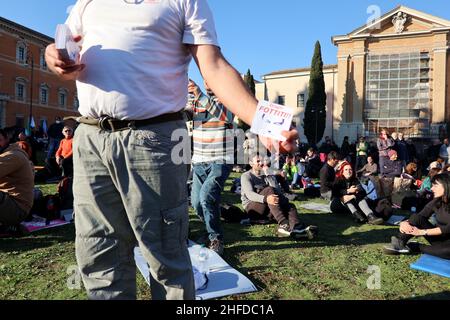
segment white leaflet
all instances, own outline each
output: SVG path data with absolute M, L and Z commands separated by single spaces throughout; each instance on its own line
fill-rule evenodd
M 280 133 L 283 131 L 289 131 L 292 122 L 293 116 L 293 110 L 289 107 L 284 106 L 268 102 L 269 101 L 260 101 L 258 105 L 251 129 L 251 132 L 258 135 L 271 138 L 280 141 L 284 141 L 287 139 Z
M 56 48 L 65 60 L 70 60 L 78 63 L 79 60 L 80 48 L 77 43 L 73 40 L 73 36 L 71 31 L 69 27 L 65 24 L 59 24 L 56 29 L 55 42 Z

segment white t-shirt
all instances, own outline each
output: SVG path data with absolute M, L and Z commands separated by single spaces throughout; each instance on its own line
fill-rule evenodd
M 206 0 L 144 0 L 137 4 L 129 0 L 78 0 L 66 22 L 74 35 L 82 35 L 81 63 L 87 65 L 77 80 L 78 97 L 80 102 L 79 110 L 82 115 L 97 118 L 103 116 L 108 116 L 122 120 L 139 120 L 151 118 L 162 114 L 178 112 L 184 108 L 187 102 L 188 68 L 192 58 L 186 44 L 218 46 L 213 16 Z

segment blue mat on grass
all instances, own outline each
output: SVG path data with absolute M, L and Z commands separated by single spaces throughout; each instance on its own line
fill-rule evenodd
M 411 263 L 411 268 L 413 269 L 430 273 L 444 277 L 450 278 L 450 260 L 443 259 L 428 255 L 423 255 L 419 260 L 412 264 Z

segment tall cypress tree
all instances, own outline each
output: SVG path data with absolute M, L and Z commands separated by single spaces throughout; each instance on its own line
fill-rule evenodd
M 309 93 L 304 116 L 304 124 L 303 122 L 305 136 L 307 137 L 309 144 L 316 145 L 322 138 L 325 131 L 326 121 L 326 102 L 327 98 L 325 88 L 325 84 L 323 72 L 323 63 L 321 51 L 321 46 L 319 41 L 317 41 L 315 47 L 314 55 L 312 59 L 309 86 Z
M 248 69 L 247 73 L 244 77 L 244 80 L 250 90 L 254 96 L 256 95 L 256 91 L 254 78 L 250 71 L 250 69 Z
M 256 95 L 256 91 L 254 78 L 250 71 L 250 69 L 248 69 L 247 73 L 244 77 L 244 81 L 249 89 L 253 95 L 254 96 Z M 246 131 L 250 129 L 250 126 L 243 122 L 244 121 L 239 120 L 238 127 Z

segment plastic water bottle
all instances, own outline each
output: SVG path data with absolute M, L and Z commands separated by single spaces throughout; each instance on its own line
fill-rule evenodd
M 209 254 L 208 249 L 203 246 L 200 249 L 198 254 L 199 270 L 201 273 L 208 274 L 209 268 L 207 268 L 207 261 L 209 257 Z

